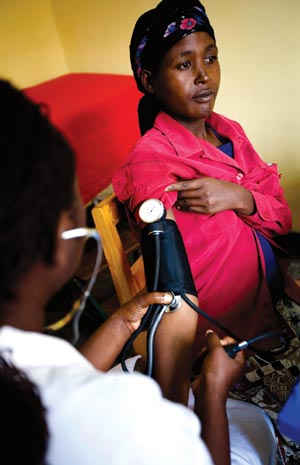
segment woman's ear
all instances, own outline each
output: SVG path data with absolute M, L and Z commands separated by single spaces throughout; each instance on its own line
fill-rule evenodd
M 154 88 L 152 80 L 152 72 L 147 70 L 142 70 L 140 78 L 143 86 L 146 91 L 151 94 L 155 93 L 154 92 Z

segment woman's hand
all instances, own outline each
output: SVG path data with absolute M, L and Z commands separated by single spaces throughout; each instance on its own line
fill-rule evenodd
M 227 210 L 234 210 L 238 213 L 245 215 L 250 215 L 255 211 L 255 206 L 253 198 L 250 192 L 243 187 L 233 183 L 209 177 L 204 177 L 196 179 L 177 182 L 167 187 L 166 191 L 178 191 L 178 199 L 175 206 L 181 210 L 212 215 L 219 212 Z
M 146 313 L 150 304 L 156 304 L 167 305 L 171 303 L 173 298 L 171 294 L 166 292 L 152 292 L 150 293 L 140 294 L 136 296 L 125 304 L 116 312 L 115 316 L 122 319 L 123 322 L 127 327 L 130 333 L 133 333 L 140 325 L 142 319 Z

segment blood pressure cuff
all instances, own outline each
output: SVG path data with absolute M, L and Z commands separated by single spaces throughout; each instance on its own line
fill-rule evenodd
M 149 292 L 154 290 L 163 291 L 172 291 L 175 295 L 190 294 L 197 296 L 195 287 L 188 260 L 182 238 L 175 221 L 166 219 L 149 224 L 142 230 L 141 241 L 141 245 L 144 263 L 147 288 Z M 159 260 L 159 269 L 157 283 L 156 287 L 155 282 L 157 260 Z

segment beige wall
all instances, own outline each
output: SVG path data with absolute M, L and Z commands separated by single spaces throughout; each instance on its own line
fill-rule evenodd
M 1 0 L 0 5 L 0 73 L 2 77 L 9 78 L 17 85 L 23 87 L 29 86 L 50 78 L 68 72 L 64 57 L 64 54 L 57 31 L 50 0 Z
M 300 71 L 300 0 L 286 0 L 283 5 L 282 0 L 227 0 L 203 0 L 214 27 L 219 48 L 222 71 L 222 82 L 217 103 L 216 110 L 240 122 L 263 159 L 278 163 L 287 197 L 293 210 L 294 229 L 300 230 L 300 158 L 297 135 L 300 130 L 300 93 L 299 89 Z M 16 83 L 26 86 L 66 72 L 106 72 L 131 74 L 128 55 L 129 40 L 134 23 L 139 14 L 157 4 L 157 0 L 116 0 L 112 3 L 108 0 L 30 0 L 0 0 L 0 29 L 1 33 L 0 52 L 1 74 L 14 79 Z
M 131 70 L 128 57 L 129 38 L 137 16 L 143 12 L 144 8 L 151 8 L 156 2 L 133 0 L 123 0 L 110 1 L 88 0 L 84 3 L 80 0 L 51 0 L 55 17 L 57 22 L 57 26 L 65 53 L 67 64 L 72 71 L 95 72 L 107 72 L 123 74 L 131 74 Z

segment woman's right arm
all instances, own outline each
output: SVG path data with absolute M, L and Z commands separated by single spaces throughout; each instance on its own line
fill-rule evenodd
M 173 401 L 187 405 L 190 385 L 191 371 L 191 367 L 196 357 L 195 341 L 197 330 L 198 314 L 182 300 L 179 310 L 169 313 L 165 313 L 157 329 L 154 344 L 154 359 L 153 376 L 160 386 L 165 397 Z M 198 302 L 197 297 L 189 294 L 187 295 L 197 306 Z M 174 220 L 174 216 L 172 210 L 168 210 L 167 215 L 168 219 Z

